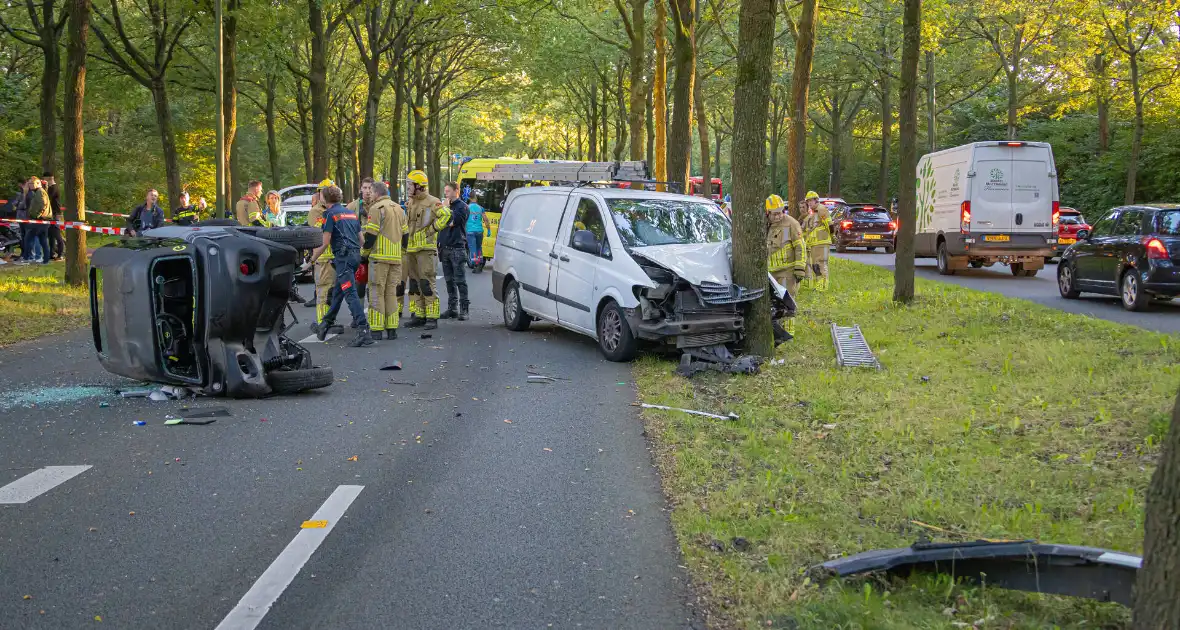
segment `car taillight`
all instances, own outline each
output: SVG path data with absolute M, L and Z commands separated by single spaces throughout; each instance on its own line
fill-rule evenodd
M 1058 226 L 1060 219 L 1060 201 L 1052 201 L 1052 226 Z
M 964 200 L 961 204 L 961 221 L 960 232 L 966 234 L 970 232 L 971 212 L 971 202 L 968 200 Z
M 247 276 L 252 275 L 257 269 L 256 263 L 252 260 L 247 260 L 239 264 L 239 269 L 242 275 Z
M 889 226 L 890 231 L 896 231 L 897 229 L 897 222 L 892 221 L 888 224 Z
M 849 220 L 845 220 L 841 222 L 841 229 L 846 230 L 850 228 L 853 224 L 853 222 Z
M 1163 242 L 1156 238 L 1147 237 L 1144 241 L 1148 259 L 1157 260 L 1166 260 L 1170 258 L 1166 247 Z

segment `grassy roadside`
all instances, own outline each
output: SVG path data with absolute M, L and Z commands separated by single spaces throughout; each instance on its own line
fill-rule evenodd
M 711 601 L 717 626 L 825 628 L 1016 628 L 1129 626 L 1129 612 L 1117 605 L 959 585 L 938 577 L 889 582 L 877 578 L 816 586 L 803 578 L 805 568 L 834 556 L 908 545 L 924 534 L 935 540 L 1031 539 L 1141 552 L 1144 494 L 1180 379 L 1180 338 L 1064 313 L 1025 301 L 919 279 L 917 303 L 905 309 L 891 305 L 891 271 L 834 258 L 832 289 L 828 294 L 802 293 L 799 338 L 778 350 L 787 365 L 769 366 L 757 377 L 702 376 L 690 382 L 674 375 L 666 362 L 645 359 L 635 366 L 641 398 L 646 402 L 741 415 L 734 423 L 654 410 L 644 414 L 674 509 L 671 519 L 689 567 Z M 837 369 L 828 325 L 859 323 L 885 369 Z M 735 536 L 750 542 L 745 552 L 735 549 Z

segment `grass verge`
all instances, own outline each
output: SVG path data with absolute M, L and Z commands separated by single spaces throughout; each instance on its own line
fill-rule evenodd
M 893 306 L 891 271 L 834 258 L 830 293 L 802 292 L 798 338 L 777 350 L 786 365 L 768 366 L 756 378 L 704 374 L 691 382 L 674 375 L 668 362 L 645 358 L 635 366 L 640 395 L 645 402 L 716 412 L 736 412 L 742 419 L 728 422 L 658 410 L 644 413 L 673 509 L 672 521 L 687 563 L 711 604 L 715 625 L 725 627 L 871 628 L 1129 627 L 1129 611 L 1115 604 L 967 586 L 939 576 L 897 580 L 875 578 L 815 585 L 803 576 L 808 567 L 832 557 L 878 548 L 907 546 L 923 535 L 935 540 L 1028 539 L 1142 552 L 1143 497 L 1180 379 L 1180 338 L 1065 313 L 1025 301 L 919 279 L 917 301 L 909 307 Z M 830 323 L 859 324 L 885 369 L 837 369 L 829 328 Z
M 17 266 L 12 264 L 0 266 L 0 347 L 44 335 L 68 331 L 86 325 L 89 321 L 89 300 L 87 287 L 69 287 L 63 281 L 64 266 L 61 262 L 44 266 L 40 265 Z

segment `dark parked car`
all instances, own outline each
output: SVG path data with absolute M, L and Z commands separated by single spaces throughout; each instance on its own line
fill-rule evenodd
M 90 265 L 90 294 L 94 343 L 100 363 L 110 372 L 136 379 L 187 387 L 208 395 L 251 397 L 290 393 L 328 386 L 334 381 L 331 368 L 314 366 L 309 352 L 284 334 L 295 323 L 293 311 L 289 326 L 285 317 L 294 273 L 302 250 L 320 243 L 321 232 L 313 228 L 252 228 L 215 225 L 189 227 L 169 226 L 147 231 L 143 237 L 126 239 L 95 249 Z
M 1069 246 L 1080 240 L 1084 240 L 1091 229 L 1080 212 L 1074 208 L 1062 207 L 1059 214 L 1058 233 L 1058 241 L 1056 247 L 1056 253 L 1059 257 Z
M 849 247 L 864 247 L 870 252 L 881 246 L 887 253 L 894 253 L 897 223 L 892 220 L 887 210 L 882 206 L 871 204 L 849 204 L 847 209 L 840 214 L 838 220 L 833 223 L 833 239 L 837 252 L 844 252 Z
M 1152 300 L 1165 301 L 1180 295 L 1180 204 L 1151 204 L 1115 208 L 1094 224 L 1084 240 L 1080 240 L 1066 250 L 1058 267 L 1058 289 L 1064 298 L 1075 299 L 1083 292 L 1121 296 L 1123 307 L 1133 311 L 1144 310 Z

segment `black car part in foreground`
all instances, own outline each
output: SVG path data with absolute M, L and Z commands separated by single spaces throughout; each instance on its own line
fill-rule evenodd
M 1035 543 L 1030 541 L 992 542 L 978 541 L 961 543 L 917 543 L 907 548 L 874 550 L 826 562 L 811 569 L 811 573 L 819 578 L 840 577 L 883 571 L 893 575 L 906 575 L 919 572 L 947 574 L 973 582 L 1001 588 L 1082 597 L 1131 606 L 1135 578 L 1142 561 L 1138 556 L 1089 547 Z
M 189 227 L 171 226 L 147 231 L 143 237 L 126 239 L 96 249 L 91 261 L 90 290 L 94 344 L 104 369 L 126 377 L 186 387 L 208 395 L 252 397 L 291 393 L 328 386 L 334 381 L 331 368 L 314 367 L 309 351 L 287 337 L 284 318 L 301 250 L 319 245 L 321 234 L 313 228 L 271 229 L 202 225 Z

